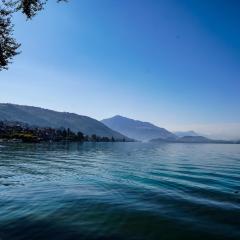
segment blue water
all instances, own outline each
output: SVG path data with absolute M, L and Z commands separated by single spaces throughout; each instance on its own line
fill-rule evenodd
M 45 240 L 88 239 L 92 240 L 103 239 L 142 239 L 146 240 L 157 239 L 167 240 L 176 239 L 212 239 L 240 239 L 240 145 L 202 144 L 161 144 L 139 143 L 86 143 L 82 144 L 7 144 L 0 146 L 0 240 Z

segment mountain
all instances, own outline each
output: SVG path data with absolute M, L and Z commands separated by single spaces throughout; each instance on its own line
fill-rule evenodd
M 235 141 L 219 140 L 215 140 L 211 139 L 201 136 L 183 136 L 185 137 L 180 137 L 176 139 L 164 139 L 160 138 L 152 139 L 151 142 L 158 142 L 162 143 L 162 142 L 179 143 L 217 143 L 230 144 L 234 144 L 239 143 Z
M 179 137 L 192 136 L 198 136 L 200 135 L 195 132 L 191 130 L 192 131 L 178 131 L 173 133 Z
M 113 137 L 116 139 L 124 139 L 128 140 L 128 138 L 121 134 L 109 128 L 102 123 L 96 120 L 89 117 L 66 112 L 59 112 L 51 110 L 41 108 L 37 107 L 9 104 L 0 104 L 0 121 L 7 121 L 20 122 L 28 124 L 31 126 L 45 127 L 58 128 L 69 128 L 73 131 L 76 132 L 80 131 L 86 135 L 90 135 L 95 134 L 102 137 Z
M 102 124 L 103 123 L 110 128 L 121 133 L 126 136 L 140 141 L 148 141 L 155 138 L 170 139 L 175 139 L 178 137 L 177 136 L 163 128 L 158 127 L 148 122 L 144 122 L 136 120 L 131 119 L 117 115 L 111 118 L 106 119 L 102 120 Z

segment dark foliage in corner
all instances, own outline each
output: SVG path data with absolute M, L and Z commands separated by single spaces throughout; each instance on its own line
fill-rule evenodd
M 8 66 L 14 56 L 18 54 L 18 53 L 17 49 L 21 46 L 16 41 L 13 36 L 13 25 L 11 22 L 11 12 L 7 10 L 3 9 L 0 9 L 0 70 L 5 69 L 7 69 Z
M 39 11 L 43 10 L 44 6 L 48 0 L 0 0 L 0 57 L 0 71 L 6 69 L 7 69 L 13 58 L 15 56 L 20 53 L 18 50 L 21 44 L 17 42 L 13 35 L 14 30 L 14 26 L 12 22 L 12 18 L 14 13 L 19 12 L 23 13 L 27 19 L 32 19 Z M 65 2 L 68 0 L 57 0 L 57 2 Z

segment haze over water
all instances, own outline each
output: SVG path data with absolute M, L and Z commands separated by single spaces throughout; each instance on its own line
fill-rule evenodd
M 84 143 L 79 144 L 3 144 L 0 148 L 0 239 L 4 240 L 89 239 L 177 239 L 240 239 L 240 150 L 239 145 L 192 144 L 161 144 L 139 143 Z

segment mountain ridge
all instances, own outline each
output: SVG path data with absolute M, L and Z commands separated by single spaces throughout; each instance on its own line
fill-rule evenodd
M 111 118 L 103 119 L 104 120 L 100 121 L 110 128 L 123 134 L 130 138 L 132 138 L 141 141 L 148 141 L 155 138 L 162 138 L 164 139 L 169 138 L 174 139 L 178 137 L 172 133 L 164 128 L 159 127 L 149 122 L 139 121 L 141 120 L 136 120 L 121 116 L 122 115 L 117 115 Z
M 211 139 L 207 138 L 203 136 L 183 136 L 185 137 L 180 137 L 176 139 L 164 139 L 158 138 L 150 140 L 150 142 L 155 143 L 190 143 L 207 143 L 224 144 L 239 144 L 240 142 L 240 141 L 225 140 Z
M 174 131 L 173 133 L 179 137 L 192 136 L 199 136 L 201 135 L 192 130 L 188 130 L 190 131 Z
M 122 134 L 115 131 L 109 128 L 99 121 L 95 119 L 83 115 L 79 115 L 75 113 L 65 112 L 61 112 L 43 108 L 39 107 L 30 106 L 7 103 L 0 103 L 0 120 L 5 121 L 15 121 L 30 124 L 28 125 L 43 127 L 62 128 L 60 127 L 69 128 L 75 132 L 79 131 L 87 135 L 95 134 L 104 137 L 113 137 L 117 139 L 124 139 L 122 138 L 129 139 Z

